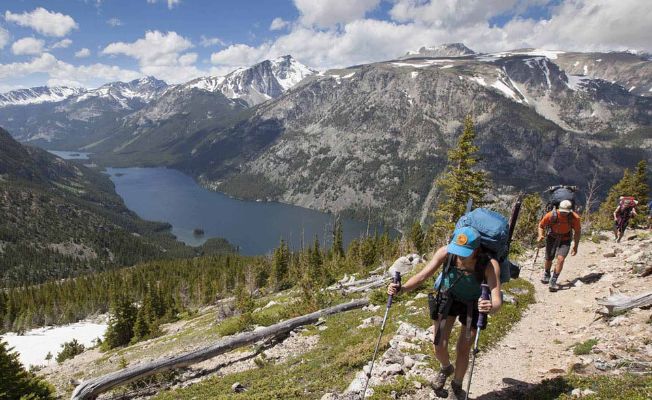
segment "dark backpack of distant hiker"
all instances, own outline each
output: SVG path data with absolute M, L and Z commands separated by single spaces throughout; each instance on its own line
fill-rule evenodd
M 546 212 L 548 212 L 557 209 L 562 201 L 567 200 L 571 202 L 573 211 L 575 210 L 576 204 L 575 194 L 577 190 L 577 186 L 560 185 L 556 185 L 558 186 L 553 186 L 547 189 L 544 193 L 548 193 L 548 202 L 546 205 Z

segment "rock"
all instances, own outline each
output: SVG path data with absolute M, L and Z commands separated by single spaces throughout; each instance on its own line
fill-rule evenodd
M 417 381 L 414 381 L 413 386 L 414 384 L 414 387 L 418 390 L 422 388 L 422 386 L 421 382 Z
M 405 356 L 403 360 L 403 366 L 407 369 L 411 369 L 415 364 L 415 360 L 413 359 L 409 356 Z
M 426 298 L 428 297 L 427 294 L 423 293 L 419 293 L 413 298 L 416 299 Z
M 262 308 L 263 310 L 279 304 L 278 302 L 272 300 L 268 303 Z
M 606 252 L 608 253 L 604 253 L 603 256 L 605 258 L 611 258 L 616 256 L 615 252 Z
M 506 302 L 512 304 L 516 304 L 517 302 L 515 297 L 507 293 L 503 293 L 503 302 Z
M 581 280 L 577 280 L 576 282 L 575 280 L 574 287 L 580 287 L 584 285 Z
M 589 396 L 595 394 L 596 394 L 596 392 L 590 389 L 586 389 L 582 391 L 582 395 L 585 396 Z
M 572 390 L 571 395 L 574 397 L 581 397 L 582 395 L 582 389 L 578 388 Z
M 619 326 L 623 325 L 628 324 L 629 320 L 626 316 L 622 315 L 617 317 L 616 317 L 609 322 L 609 326 L 612 327 Z
M 368 311 L 374 312 L 378 311 L 381 307 L 380 305 L 375 305 L 371 304 L 362 308 L 363 310 Z
M 240 382 L 236 382 L 231 386 L 231 390 L 235 393 L 240 393 L 245 391 L 246 389 Z
M 390 376 L 398 375 L 403 373 L 403 369 L 402 365 L 398 364 L 390 364 L 388 365 L 379 366 L 378 369 L 378 374 L 385 377 Z
M 382 318 L 379 316 L 373 316 L 363 320 L 361 324 L 356 328 L 360 329 L 364 329 L 369 327 L 376 326 L 380 325 L 382 322 Z

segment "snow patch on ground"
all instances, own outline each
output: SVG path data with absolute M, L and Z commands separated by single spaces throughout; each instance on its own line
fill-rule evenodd
M 581 84 L 585 81 L 589 79 L 584 76 L 567 74 L 567 78 L 568 80 L 567 85 L 570 89 L 574 90 L 578 90 L 581 89 Z
M 57 327 L 49 327 L 34 329 L 27 332 L 23 335 L 18 335 L 15 333 L 8 333 L 1 338 L 8 343 L 9 347 L 13 347 L 19 354 L 19 359 L 27 368 L 30 365 L 43 365 L 47 364 L 45 358 L 49 351 L 54 358 L 61 350 L 61 345 L 66 342 L 76 339 L 80 343 L 87 347 L 91 346 L 94 339 L 103 337 L 107 328 L 107 324 L 86 321 Z
M 411 75 L 410 73 L 412 79 L 413 79 L 417 77 L 419 73 L 415 71 L 413 71 L 412 73 L 411 71 Z
M 474 76 L 469 78 L 470 80 L 474 81 L 483 86 L 487 86 L 487 85 L 483 77 L 478 77 Z

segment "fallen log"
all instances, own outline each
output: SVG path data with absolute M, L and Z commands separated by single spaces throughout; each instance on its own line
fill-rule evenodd
M 597 299 L 598 304 L 606 307 L 610 315 L 633 308 L 649 306 L 652 305 L 652 291 L 647 293 L 631 297 L 620 294 L 615 294 L 603 299 Z
M 290 332 L 298 327 L 316 322 L 322 317 L 366 306 L 370 302 L 366 299 L 360 299 L 287 320 L 255 331 L 243 333 L 231 336 L 219 341 L 212 346 L 183 354 L 178 356 L 167 357 L 145 364 L 138 365 L 82 382 L 77 386 L 72 395 L 71 400 L 93 399 L 101 393 L 120 385 L 155 374 L 175 368 L 185 367 L 211 358 L 237 348 L 251 344 L 266 338 Z

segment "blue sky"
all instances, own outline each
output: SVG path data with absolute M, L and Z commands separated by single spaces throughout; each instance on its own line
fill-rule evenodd
M 560 50 L 619 50 L 623 49 L 652 50 L 648 32 L 652 17 L 652 2 L 632 0 L 294 0 L 15 0 L 0 4 L 0 91 L 39 85 L 73 85 L 94 87 L 110 81 L 134 79 L 144 75 L 153 75 L 172 83 L 182 82 L 201 75 L 222 75 L 238 67 L 289 53 L 309 67 L 323 69 L 393 58 L 413 49 L 448 42 L 463 42 L 475 50 L 484 52 L 526 47 L 542 47 Z

